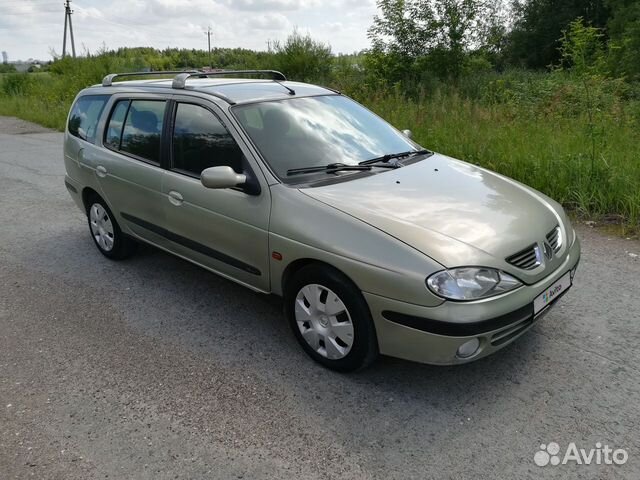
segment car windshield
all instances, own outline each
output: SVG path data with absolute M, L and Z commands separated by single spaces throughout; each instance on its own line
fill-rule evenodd
M 236 106 L 233 110 L 242 126 L 273 170 L 281 178 L 286 178 L 288 170 L 333 164 L 356 165 L 362 161 L 393 153 L 418 150 L 416 144 L 379 117 L 352 100 L 340 95 L 330 95 L 261 102 Z

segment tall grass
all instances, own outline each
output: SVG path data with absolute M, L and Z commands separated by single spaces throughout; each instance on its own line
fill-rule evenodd
M 437 92 L 422 95 L 418 100 L 407 99 L 399 95 L 380 95 L 364 101 L 369 107 L 399 128 L 412 130 L 416 141 L 436 151 L 477 164 L 511 177 L 543 192 L 560 202 L 581 217 L 612 220 L 637 229 L 640 219 L 640 128 L 635 120 L 622 121 L 618 118 L 603 117 L 598 123 L 597 156 L 593 162 L 588 116 L 584 114 L 568 117 L 560 115 L 546 116 L 535 116 L 523 110 L 520 115 L 510 106 L 500 104 L 486 105 L 453 93 Z
M 461 78 L 453 85 L 431 78 L 414 85 L 390 86 L 361 67 L 357 58 L 334 58 L 332 73 L 317 80 L 339 89 L 352 96 L 401 129 L 410 128 L 418 142 L 426 147 L 491 169 L 514 178 L 551 196 L 581 217 L 614 221 L 624 225 L 627 230 L 640 229 L 640 87 L 620 80 L 582 79 L 567 72 L 537 73 L 516 70 L 502 73 L 486 72 Z M 0 76 L 0 115 L 16 116 L 62 131 L 71 100 L 82 87 L 99 82 L 105 74 L 116 71 L 132 71 L 146 67 L 177 68 L 203 65 L 184 65 L 190 58 L 183 52 L 173 53 L 177 60 L 168 54 L 146 59 L 137 55 L 106 54 L 85 59 L 56 61 L 48 73 L 33 74 L 7 74 Z M 269 68 L 274 58 L 267 55 L 243 57 L 240 52 L 216 52 L 226 68 Z M 278 64 L 287 73 L 286 57 L 281 57 Z

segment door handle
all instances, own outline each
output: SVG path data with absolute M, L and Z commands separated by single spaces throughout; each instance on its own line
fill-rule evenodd
M 181 194 L 175 191 L 170 191 L 168 194 L 169 201 L 175 206 L 180 206 L 183 202 L 183 198 Z
M 97 176 L 102 178 L 106 177 L 107 173 L 107 172 L 106 168 L 101 165 L 98 165 L 96 168 L 96 172 Z

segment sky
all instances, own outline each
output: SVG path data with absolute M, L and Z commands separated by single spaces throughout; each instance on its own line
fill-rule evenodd
M 94 52 L 105 46 L 109 49 L 127 46 L 150 46 L 158 48 L 173 47 L 207 49 L 206 29 L 210 25 L 213 32 L 212 47 L 240 47 L 266 51 L 268 40 L 284 40 L 296 26 L 301 33 L 310 33 L 314 39 L 330 44 L 334 53 L 351 53 L 370 46 L 366 33 L 376 12 L 375 0 L 113 0 L 77 0 L 70 3 L 74 12 L 72 18 L 77 55 L 87 50 Z M 62 51 L 64 20 L 63 0 L 0 0 L 0 51 L 7 51 L 10 61 L 31 59 L 50 60 L 52 48 L 59 55 Z

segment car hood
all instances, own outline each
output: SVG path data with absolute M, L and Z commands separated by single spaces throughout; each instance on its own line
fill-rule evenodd
M 508 271 L 515 270 L 503 259 L 537 242 L 543 242 L 545 235 L 558 225 L 564 230 L 562 209 L 546 196 L 515 181 L 476 166 L 435 153 L 429 158 L 404 167 L 360 178 L 318 187 L 300 189 L 302 193 L 361 220 L 412 246 L 447 267 L 470 265 L 492 266 Z M 515 269 L 521 278 L 533 281 L 544 276 L 543 267 L 532 274 Z M 546 274 L 550 273 L 551 263 Z

